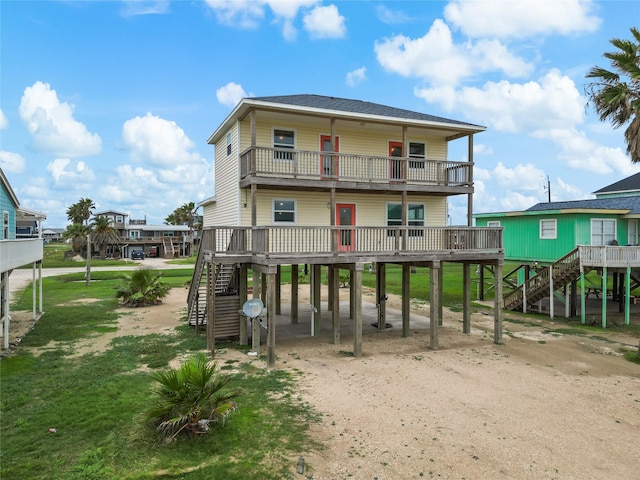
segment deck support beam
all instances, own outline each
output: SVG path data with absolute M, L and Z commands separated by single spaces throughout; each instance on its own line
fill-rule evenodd
M 463 333 L 470 334 L 471 330 L 471 265 L 465 262 L 463 265 Z
M 246 264 L 240 265 L 238 270 L 239 276 L 239 300 L 241 309 L 248 298 L 248 269 Z M 247 345 L 248 341 L 247 322 L 247 318 L 241 312 L 240 316 L 239 341 L 240 345 Z
M 207 284 L 206 305 L 207 311 L 207 328 L 206 332 L 207 338 L 207 350 L 209 351 L 212 358 L 215 356 L 215 289 L 217 264 L 212 262 L 207 264 L 207 270 L 206 274 Z
M 276 294 L 276 279 L 277 273 L 273 272 L 266 274 L 267 280 L 267 295 L 266 293 L 267 317 L 267 368 L 274 368 L 276 361 L 275 343 L 276 333 L 276 307 L 277 303 Z
M 332 303 L 331 307 L 332 315 L 333 345 L 340 345 L 340 311 L 339 304 L 340 300 L 339 283 L 339 267 L 329 267 L 329 270 L 334 273 L 331 277 L 331 282 L 329 288 L 333 291 L 333 295 L 331 297 Z
M 439 272 L 441 265 L 439 261 L 433 261 L 430 267 L 430 324 L 429 328 L 430 332 L 430 348 L 436 350 L 439 348 L 438 341 L 438 326 L 439 322 L 438 313 L 439 312 L 438 305 L 440 302 L 439 295 L 440 291 L 439 280 L 440 277 Z
M 290 316 L 290 320 L 292 324 L 297 324 L 299 319 L 298 316 L 298 292 L 299 272 L 299 268 L 298 264 L 291 264 L 291 301 Z
M 312 336 L 319 336 L 321 329 L 321 265 L 313 264 L 311 267 L 311 283 L 310 281 L 311 295 L 312 321 Z
M 260 335 L 261 337 L 260 325 L 257 318 L 252 320 L 252 351 L 259 354 L 260 350 Z M 261 285 L 262 274 L 255 268 L 253 268 L 253 292 L 252 294 L 253 298 L 259 298 L 264 299 L 264 297 L 261 298 L 261 293 L 262 289 Z
M 376 270 L 376 296 L 378 307 L 378 330 L 381 331 L 385 330 L 386 326 L 386 306 L 387 302 L 386 281 L 386 263 L 378 263 Z
M 503 323 L 502 319 L 503 299 L 503 284 L 502 280 L 503 262 L 501 261 L 495 265 L 494 274 L 494 344 L 502 344 L 502 333 Z
M 277 265 L 276 274 L 275 293 L 276 303 L 275 307 L 276 311 L 276 315 L 281 315 L 281 265 Z
M 353 325 L 354 357 L 362 357 L 362 328 L 363 324 L 362 311 L 362 281 L 363 263 L 358 263 L 354 265 L 354 273 L 353 277 L 354 281 L 355 299 L 355 303 Z
M 408 337 L 410 334 L 410 302 L 411 298 L 410 291 L 410 274 L 412 265 L 409 263 L 403 263 L 402 266 L 402 337 Z

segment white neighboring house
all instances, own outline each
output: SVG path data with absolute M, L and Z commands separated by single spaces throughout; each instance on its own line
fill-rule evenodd
M 31 264 L 33 271 L 33 315 L 34 321 L 42 312 L 42 273 L 43 243 L 41 223 L 46 219 L 46 214 L 36 211 L 20 207 L 19 202 L 4 173 L 0 168 L 0 212 L 2 216 L 2 228 L 0 232 L 0 319 L 2 323 L 3 339 L 3 349 L 9 349 L 10 310 L 9 305 L 9 285 L 11 272 L 16 268 Z M 17 222 L 36 222 L 38 237 L 26 238 L 16 238 L 16 226 Z M 36 294 L 39 290 L 39 297 L 37 302 Z M 36 270 L 38 279 L 36 285 Z

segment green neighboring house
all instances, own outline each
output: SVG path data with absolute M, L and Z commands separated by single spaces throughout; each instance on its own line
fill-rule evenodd
M 503 236 L 505 261 L 523 263 L 551 264 L 580 245 L 600 246 L 605 245 L 635 246 L 640 244 L 640 173 L 638 173 L 594 192 L 595 199 L 543 203 L 539 203 L 524 211 L 474 214 L 477 227 L 503 227 Z

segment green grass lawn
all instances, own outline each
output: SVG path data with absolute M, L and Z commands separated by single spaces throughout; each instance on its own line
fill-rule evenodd
M 165 443 L 141 414 L 149 407 L 151 382 L 149 370 L 168 368 L 168 362 L 178 355 L 186 355 L 206 348 L 205 336 L 196 336 L 190 327 L 181 325 L 173 335 L 151 335 L 119 337 L 113 341 L 110 349 L 72 358 L 75 342 L 115 329 L 118 303 L 115 297 L 118 275 L 111 272 L 96 272 L 96 281 L 87 287 L 76 274 L 44 279 L 45 313 L 33 329 L 22 341 L 17 353 L 0 361 L 1 415 L 0 479 L 141 479 L 164 478 L 199 479 L 291 479 L 290 469 L 301 453 L 314 447 L 307 430 L 309 425 L 319 419 L 318 415 L 295 394 L 296 374 L 248 366 L 220 365 L 223 372 L 234 369 L 229 387 L 242 388 L 243 394 L 237 400 L 239 408 L 228 420 L 226 426 L 199 438 L 185 438 L 173 443 Z M 188 270 L 167 271 L 164 279 L 179 287 L 191 278 Z M 15 299 L 14 309 L 30 309 L 31 291 L 27 290 Z M 96 298 L 97 302 L 60 305 L 80 298 Z M 40 355 L 29 353 L 33 347 Z M 228 348 L 245 348 L 229 344 Z M 276 399 L 270 394 L 279 392 Z

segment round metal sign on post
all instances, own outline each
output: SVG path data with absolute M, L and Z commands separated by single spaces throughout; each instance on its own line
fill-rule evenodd
M 243 305 L 242 310 L 245 315 L 250 318 L 255 318 L 259 316 L 262 312 L 264 305 L 262 301 L 258 298 L 253 298 L 246 301 Z

